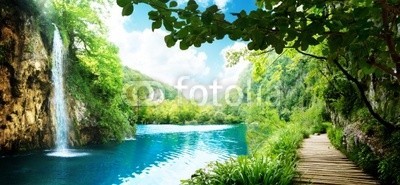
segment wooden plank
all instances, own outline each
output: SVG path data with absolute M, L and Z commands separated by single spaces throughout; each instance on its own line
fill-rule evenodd
M 349 173 L 341 173 L 333 174 L 325 172 L 321 173 L 322 172 L 314 173 L 307 172 L 303 174 L 300 174 L 300 177 L 313 176 L 325 177 L 323 176 L 331 177 L 329 176 L 344 178 L 355 177 L 353 178 L 361 179 L 374 180 L 373 178 L 369 176 L 365 176 L 364 174 L 360 173 L 361 174 Z
M 341 153 L 332 146 L 325 133 L 321 135 L 314 135 L 307 139 L 305 139 L 303 144 L 299 151 L 299 162 L 297 168 L 299 175 L 294 180 L 294 184 L 321 184 L 330 185 L 328 184 L 337 185 L 352 184 L 357 185 L 364 184 L 368 185 L 371 184 L 379 184 L 377 180 L 371 176 L 365 173 L 350 161 Z

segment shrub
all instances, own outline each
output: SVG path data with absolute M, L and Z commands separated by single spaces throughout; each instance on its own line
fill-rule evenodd
M 332 126 L 331 126 L 327 129 L 328 137 L 332 145 L 336 148 L 342 151 L 343 151 L 343 135 L 344 135 L 342 130 L 340 129 L 338 129 Z
M 266 138 L 262 144 L 261 149 L 263 150 L 257 150 L 253 155 L 247 156 L 242 156 L 236 159 L 231 159 L 224 163 L 220 163 L 218 162 L 210 164 L 206 169 L 199 169 L 190 179 L 182 180 L 182 184 L 190 185 L 195 184 L 201 184 L 205 185 L 212 184 L 280 184 L 292 184 L 293 179 L 296 174 L 296 163 L 297 157 L 296 150 L 299 146 L 306 133 L 304 127 L 299 124 L 289 124 L 284 127 L 272 133 L 269 137 L 261 136 L 262 138 Z
M 329 122 L 324 122 L 325 105 L 321 100 L 317 100 L 319 101 L 314 102 L 311 107 L 305 110 L 297 109 L 294 111 L 290 118 L 291 121 L 294 122 L 299 123 L 305 126 L 305 127 L 312 128 L 308 131 L 311 133 L 325 133 L 327 129 L 330 124 Z
M 385 142 L 386 145 L 391 147 L 384 156 L 376 156 L 370 148 L 370 147 L 365 144 L 359 143 L 346 150 L 346 148 L 343 144 L 343 133 L 342 128 L 328 127 L 328 136 L 332 144 L 338 149 L 348 156 L 349 159 L 353 161 L 361 168 L 365 171 L 373 175 L 378 177 L 382 184 L 400 184 L 400 163 L 397 161 L 400 161 L 400 148 L 399 150 L 400 142 L 400 132 L 392 134 L 391 138 Z
M 326 133 L 327 131 L 327 130 L 332 123 L 328 122 L 322 122 L 314 124 L 311 128 L 311 133 L 320 133 L 318 134 Z

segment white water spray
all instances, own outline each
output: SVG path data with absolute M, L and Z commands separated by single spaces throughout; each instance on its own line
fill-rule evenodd
M 53 102 L 55 111 L 54 116 L 56 123 L 56 150 L 60 152 L 68 148 L 68 130 L 69 120 L 67 114 L 66 107 L 64 90 L 63 65 L 63 45 L 59 30 L 55 25 L 54 37 L 53 41 L 52 62 L 52 79 L 54 86 L 54 97 Z
M 53 117 L 56 122 L 56 147 L 55 151 L 47 154 L 48 156 L 63 157 L 76 157 L 90 155 L 87 153 L 81 152 L 74 150 L 68 149 L 68 144 L 69 120 L 67 112 L 65 99 L 64 88 L 64 80 L 63 76 L 64 71 L 63 66 L 63 45 L 60 33 L 56 25 L 54 25 L 55 27 L 53 43 L 52 60 L 52 81 L 54 85 L 54 99 L 53 97 L 54 112 Z

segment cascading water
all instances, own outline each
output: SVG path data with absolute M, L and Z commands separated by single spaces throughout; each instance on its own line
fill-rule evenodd
M 59 151 L 66 150 L 68 146 L 68 118 L 66 108 L 65 98 L 64 91 L 63 66 L 63 45 L 59 30 L 55 25 L 54 37 L 53 41 L 52 64 L 52 79 L 54 86 L 54 97 L 53 101 L 55 113 L 54 114 L 54 118 L 56 122 L 56 150 Z
M 63 71 L 64 73 L 63 64 L 63 45 L 60 33 L 56 25 L 54 25 L 55 27 L 53 43 L 52 60 L 52 79 L 54 90 L 54 96 L 53 100 L 54 110 L 53 119 L 55 120 L 56 132 L 56 150 L 53 152 L 48 154 L 49 156 L 66 157 L 73 157 L 87 155 L 87 153 L 82 153 L 74 152 L 74 150 L 68 149 L 68 144 L 69 120 L 67 112 L 65 99 L 64 88 L 64 84 Z

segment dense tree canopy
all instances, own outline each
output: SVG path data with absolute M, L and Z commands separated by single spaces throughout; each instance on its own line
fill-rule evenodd
M 215 4 L 204 9 L 199 7 L 195 0 L 190 0 L 184 5 L 180 5 L 175 1 L 164 0 L 160 1 L 148 0 L 117 0 L 117 4 L 123 8 L 122 15 L 131 15 L 134 5 L 142 3 L 149 5 L 154 9 L 148 13 L 149 19 L 153 21 L 152 30 L 164 27 L 170 34 L 164 37 L 168 47 L 174 46 L 178 42 L 181 49 L 186 49 L 191 46 L 199 47 L 206 42 L 211 43 L 217 39 L 221 39 L 227 36 L 233 40 L 242 40 L 248 42 L 248 50 L 265 50 L 272 48 L 279 54 L 288 49 L 296 51 L 305 55 L 322 61 L 326 61 L 338 70 L 330 70 L 336 73 L 342 72 L 346 78 L 354 84 L 369 112 L 377 120 L 391 130 L 397 127 L 395 122 L 386 120 L 373 107 L 365 94 L 365 88 L 361 82 L 365 76 L 371 75 L 388 78 L 390 82 L 389 86 L 399 86 L 400 72 L 400 41 L 399 26 L 400 2 L 387 0 L 331 1 L 311 0 L 284 1 L 270 0 L 257 0 L 258 9 L 249 12 L 243 11 L 230 13 L 237 18 L 232 21 L 226 19 L 225 15 Z
M 186 49 L 193 45 L 197 47 L 206 42 L 212 42 L 216 39 L 222 39 L 226 34 L 231 39 L 249 41 L 248 46 L 250 50 L 262 50 L 272 46 L 278 54 L 282 52 L 284 48 L 293 48 L 298 50 L 305 51 L 311 46 L 323 43 L 327 46 L 321 53 L 327 58 L 333 59 L 343 54 L 343 51 L 351 52 L 354 59 L 360 59 L 360 68 L 364 65 L 374 67 L 393 76 L 400 77 L 393 68 L 400 70 L 399 40 L 398 29 L 400 9 L 398 1 L 377 0 L 347 1 L 343 2 L 337 1 L 284 1 L 258 0 L 259 9 L 248 12 L 231 13 L 237 17 L 234 21 L 226 21 L 224 13 L 220 11 L 216 5 L 211 6 L 201 11 L 195 0 L 189 0 L 184 8 L 177 7 L 176 1 L 131 0 L 117 0 L 118 5 L 123 7 L 122 15 L 130 15 L 133 10 L 133 4 L 145 3 L 150 5 L 154 10 L 149 13 L 149 17 L 153 22 L 152 29 L 157 29 L 162 26 L 171 33 L 164 38 L 168 46 L 172 46 L 179 40 L 181 49 Z

